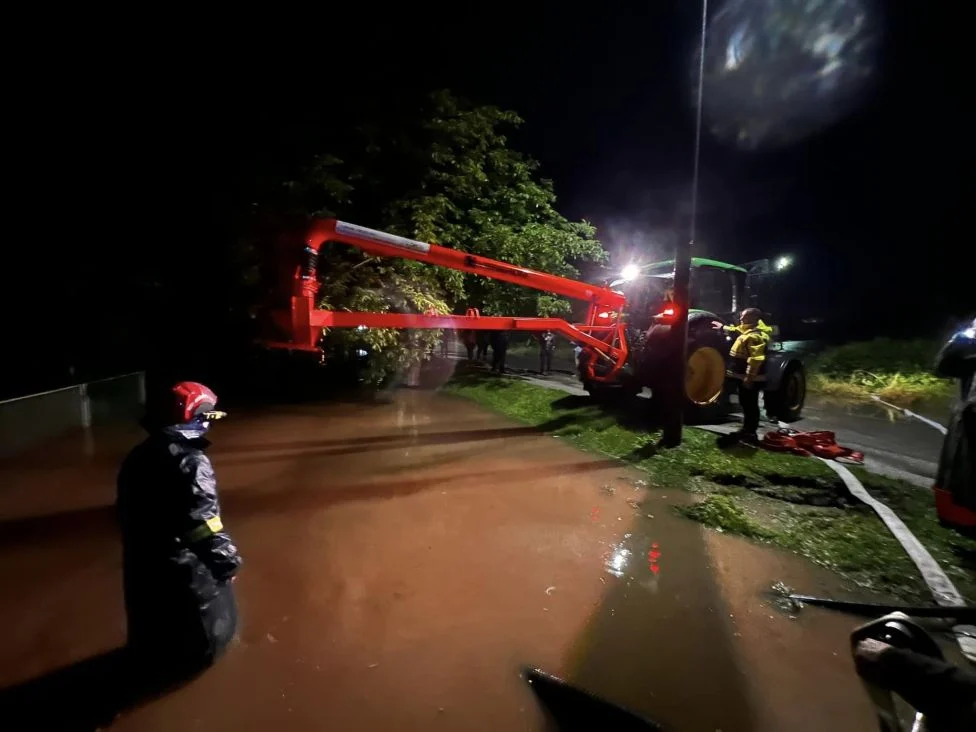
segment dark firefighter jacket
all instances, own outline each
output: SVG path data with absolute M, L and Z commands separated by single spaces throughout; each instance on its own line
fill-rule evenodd
M 125 458 L 118 480 L 117 512 L 122 535 L 124 585 L 130 645 L 186 658 L 213 658 L 232 637 L 236 626 L 236 608 L 230 581 L 242 562 L 237 549 L 223 529 L 212 466 L 204 451 L 210 442 L 201 438 L 189 439 L 175 432 L 156 431 Z
M 724 326 L 725 331 L 733 333 L 739 333 L 730 350 L 731 362 L 730 367 L 731 375 L 741 378 L 747 375 L 755 379 L 759 376 L 766 359 L 766 351 L 771 338 L 772 328 L 760 320 L 756 326 L 741 325 L 737 326 Z

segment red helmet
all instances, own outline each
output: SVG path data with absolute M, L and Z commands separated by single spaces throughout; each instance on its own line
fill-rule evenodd
M 176 424 L 185 424 L 197 417 L 209 412 L 211 418 L 216 418 L 215 408 L 218 400 L 217 395 L 209 388 L 201 383 L 189 381 L 182 381 L 172 387 L 171 392 L 175 398 L 172 415 Z

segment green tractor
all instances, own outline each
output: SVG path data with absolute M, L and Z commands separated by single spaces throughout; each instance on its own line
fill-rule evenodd
M 735 391 L 735 381 L 727 378 L 729 352 L 734 337 L 720 327 L 734 322 L 742 308 L 756 306 L 750 291 L 750 272 L 746 268 L 710 259 L 692 258 L 687 349 L 686 390 L 686 417 L 690 422 L 703 423 L 721 421 L 729 410 L 729 395 Z M 662 261 L 643 266 L 608 284 L 610 288 L 621 292 L 627 296 L 626 327 L 631 353 L 621 375 L 619 388 L 622 392 L 636 394 L 649 387 L 652 396 L 663 375 L 670 344 L 670 327 L 676 316 L 675 307 L 668 296 L 673 284 L 673 261 Z M 798 355 L 788 352 L 776 339 L 779 330 L 774 326 L 774 337 L 769 347 L 763 373 L 764 403 L 769 417 L 786 422 L 800 418 L 806 395 L 805 369 Z M 606 388 L 584 381 L 584 388 L 595 394 Z

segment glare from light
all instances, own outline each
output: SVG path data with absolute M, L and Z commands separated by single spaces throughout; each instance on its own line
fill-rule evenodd
M 621 273 L 621 277 L 626 281 L 632 281 L 639 277 L 641 271 L 639 265 L 631 263 L 624 267 Z
M 776 271 L 782 271 L 792 266 L 793 262 L 792 257 L 788 256 L 782 256 L 777 259 L 775 263 L 775 267 Z
M 363 325 L 360 325 L 355 329 L 359 332 L 363 332 L 367 330 L 367 326 Z
M 356 351 L 356 355 L 364 358 L 368 356 L 368 351 L 364 349 L 357 349 Z
M 878 78 L 884 32 L 881 4 L 868 0 L 805 0 L 801 2 L 773 2 L 766 0 L 726 0 L 709 16 L 704 56 L 704 90 L 703 109 L 706 127 L 725 141 L 743 149 L 769 148 L 792 144 L 844 119 L 869 95 L 865 93 Z M 701 55 L 691 55 L 695 72 Z M 697 81 L 697 72 L 689 77 Z
M 605 564 L 606 570 L 612 575 L 619 578 L 624 576 L 631 555 L 631 551 L 619 545 L 613 547 L 614 550 Z

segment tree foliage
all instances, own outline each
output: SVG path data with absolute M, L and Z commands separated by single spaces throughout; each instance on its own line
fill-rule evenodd
M 568 277 L 580 275 L 573 263 L 585 260 L 602 261 L 606 254 L 594 237 L 594 228 L 586 222 L 570 222 L 556 211 L 552 182 L 537 177 L 538 163 L 509 147 L 504 131 L 521 123 L 517 114 L 492 107 L 473 107 L 444 91 L 431 95 L 429 117 L 422 123 L 427 161 L 419 172 L 416 191 L 394 203 L 392 209 L 398 228 L 407 230 L 411 235 L 465 251 Z M 533 316 L 569 312 L 568 302 L 550 295 L 472 275 L 464 277 L 456 275 L 443 278 L 454 308 L 469 304 L 488 314 Z
M 556 211 L 552 183 L 538 177 L 538 163 L 511 148 L 505 133 L 522 122 L 515 113 L 488 106 L 474 106 L 442 90 L 422 100 L 391 105 L 397 109 L 366 110 L 358 121 L 335 129 L 306 164 L 266 195 L 261 205 L 288 214 L 335 216 L 360 224 L 569 277 L 578 276 L 577 263 L 603 260 L 606 256 L 588 222 L 570 222 Z M 569 313 L 569 303 L 553 295 L 405 260 L 369 258 L 357 250 L 336 246 L 320 253 L 321 307 L 334 309 L 405 312 L 461 312 L 475 306 L 484 313 L 527 316 Z M 367 349 L 371 352 L 369 378 L 375 380 L 428 354 L 442 335 L 437 330 L 409 333 L 372 329 L 328 332 L 326 342 L 331 349 Z

